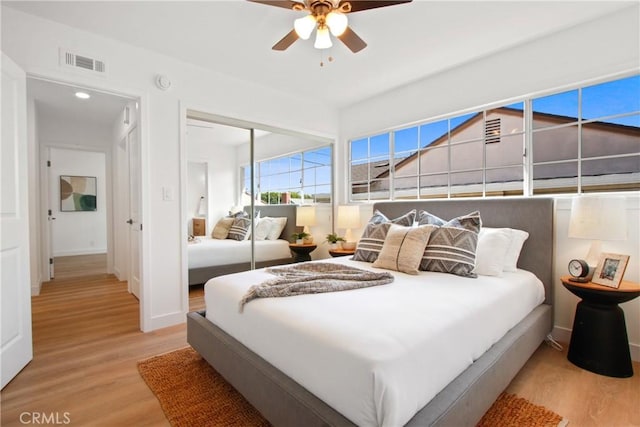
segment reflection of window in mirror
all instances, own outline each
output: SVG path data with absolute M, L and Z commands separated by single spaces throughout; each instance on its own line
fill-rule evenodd
M 256 159 L 256 166 L 254 171 L 256 186 L 255 196 L 257 204 L 332 204 L 332 145 L 324 146 L 264 159 Z M 247 165 L 242 168 L 243 183 L 242 198 L 247 201 L 250 190 L 250 169 Z

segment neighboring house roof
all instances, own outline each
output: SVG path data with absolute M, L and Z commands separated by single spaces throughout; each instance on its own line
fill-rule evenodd
M 628 134 L 640 137 L 640 128 L 633 126 L 602 122 L 591 122 L 583 125 L 585 128 L 605 130 L 611 132 Z M 447 142 L 449 133 L 445 133 L 433 141 L 396 163 L 395 167 L 398 168 L 414 160 L 424 149 L 433 147 Z M 533 112 L 533 120 L 545 120 L 561 124 L 576 122 L 578 118 L 545 113 Z M 483 113 L 477 113 L 450 131 L 453 137 L 464 130 L 477 123 L 483 118 Z M 490 110 L 492 112 L 498 112 L 507 115 L 522 114 L 522 110 L 505 107 L 500 107 Z M 390 170 L 390 166 L 388 161 L 381 161 L 376 163 L 386 163 L 386 168 L 373 178 L 385 178 L 389 176 Z M 367 179 L 367 169 L 369 163 L 361 165 L 352 165 L 352 181 L 357 181 L 353 177 L 353 169 L 361 167 L 364 171 L 364 177 L 357 179 L 359 181 Z

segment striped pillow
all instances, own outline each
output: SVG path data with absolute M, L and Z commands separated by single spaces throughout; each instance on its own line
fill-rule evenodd
M 249 228 L 251 223 L 251 219 L 246 217 L 235 217 L 232 225 L 230 229 L 228 234 L 227 239 L 230 239 L 240 241 L 244 240 Z
M 392 224 L 389 229 L 381 251 L 373 266 L 415 275 L 419 273 L 418 269 L 431 232 L 437 227 L 433 225 L 424 225 L 416 227 L 409 227 Z
M 449 273 L 465 277 L 478 277 L 474 272 L 477 243 L 482 221 L 478 211 L 455 218 L 447 222 L 425 211 L 421 211 L 418 216 L 418 225 L 431 224 L 439 227 L 432 232 L 421 261 L 420 270 Z
M 352 259 L 357 261 L 372 262 L 376 261 L 384 243 L 388 231 L 391 224 L 410 226 L 414 223 L 416 215 L 416 210 L 414 209 L 397 218 L 390 220 L 382 213 L 376 210 L 365 228 L 361 237 L 357 245 L 356 250 Z

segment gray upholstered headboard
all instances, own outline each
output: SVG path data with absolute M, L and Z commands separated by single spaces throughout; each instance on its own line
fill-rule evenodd
M 553 304 L 553 277 L 554 201 L 550 198 L 524 198 L 461 199 L 385 202 L 375 203 L 373 207 L 390 218 L 395 218 L 412 209 L 423 209 L 445 220 L 478 210 L 481 215 L 483 226 L 492 227 L 508 227 L 526 231 L 530 234 L 523 247 L 518 263 L 518 267 L 532 272 L 544 283 L 546 296 L 545 303 Z
M 297 231 L 296 226 L 296 219 L 297 205 L 284 205 L 255 205 L 256 212 L 260 212 L 261 217 L 287 217 L 287 222 L 280 236 L 281 239 L 291 241 L 291 235 Z M 249 212 L 250 210 L 250 206 L 245 206 L 244 211 Z

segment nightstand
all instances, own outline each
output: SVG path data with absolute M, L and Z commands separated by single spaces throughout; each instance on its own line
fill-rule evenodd
M 564 287 L 583 300 L 577 304 L 567 359 L 579 367 L 606 376 L 623 378 L 633 376 L 633 369 L 630 354 L 624 314 L 618 304 L 632 300 L 640 295 L 640 284 L 623 280 L 619 288 L 612 288 L 591 283 L 579 283 L 570 281 L 568 276 L 562 276 L 561 280 Z
M 350 250 L 344 249 L 331 249 L 327 252 L 333 257 L 340 257 L 352 255 L 355 253 L 355 249 L 348 249 Z
M 205 218 L 193 218 L 192 221 L 193 235 L 196 236 L 204 236 L 206 233 Z
M 290 243 L 289 246 L 294 258 L 294 262 L 300 262 L 311 261 L 310 253 L 318 247 L 314 244 L 300 244 Z

